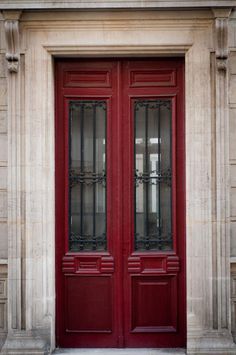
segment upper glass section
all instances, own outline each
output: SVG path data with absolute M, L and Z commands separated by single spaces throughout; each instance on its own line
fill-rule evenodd
M 135 140 L 135 233 L 135 250 L 172 250 L 172 212 L 171 191 L 172 179 L 171 136 L 171 100 L 136 100 L 134 104 Z
M 74 101 L 70 102 L 70 108 L 69 153 L 69 180 L 70 184 L 69 193 L 69 224 L 70 228 L 69 239 L 69 251 L 97 251 L 106 250 L 106 101 L 92 100 L 89 101 Z

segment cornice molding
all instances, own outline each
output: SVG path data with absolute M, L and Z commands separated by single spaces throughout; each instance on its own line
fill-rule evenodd
M 10 73 L 14 73 L 18 72 L 19 62 L 20 62 L 19 45 L 19 20 L 22 12 L 20 11 L 3 11 L 4 24 L 7 48 L 5 56 L 8 64 L 8 69 Z
M 139 0 L 67 0 L 66 2 L 63 0 L 43 0 L 39 1 L 29 0 L 1 0 L 0 10 L 13 9 L 33 9 L 37 10 L 42 9 L 54 9 L 52 10 L 61 9 L 111 9 L 116 8 L 125 9 L 129 8 L 133 9 L 142 8 L 157 8 L 161 9 L 165 8 L 169 9 L 180 8 L 199 8 L 236 7 L 235 0 L 145 0 L 147 1 Z
M 212 9 L 215 19 L 215 50 L 216 64 L 219 71 L 224 71 L 224 73 L 227 69 L 227 64 L 229 52 L 228 41 L 228 27 L 229 17 L 232 10 L 232 8 L 224 8 L 220 9 Z

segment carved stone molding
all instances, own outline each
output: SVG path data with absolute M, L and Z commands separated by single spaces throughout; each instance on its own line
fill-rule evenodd
M 18 72 L 19 62 L 20 62 L 19 43 L 19 20 L 22 12 L 20 11 L 3 11 L 4 23 L 6 39 L 7 49 L 6 54 L 6 58 L 8 65 L 8 69 L 10 73 L 14 73 Z
M 229 134 L 228 85 L 228 57 L 229 53 L 228 42 L 228 21 L 231 11 L 230 7 L 224 9 L 214 9 L 215 23 L 215 64 L 213 57 L 212 64 L 212 76 L 214 75 L 214 83 L 212 88 L 214 93 L 214 122 L 212 127 L 215 137 L 215 143 L 213 155 L 215 187 L 215 193 L 213 217 L 216 222 L 214 232 L 214 236 L 212 244 L 213 257 L 212 270 L 213 278 L 212 278 L 214 294 L 213 303 L 213 333 L 206 336 L 212 339 L 214 354 L 236 354 L 236 346 L 233 341 L 231 330 L 230 287 L 230 185 L 229 156 Z M 214 351 L 217 341 L 219 345 L 220 352 Z M 217 337 L 213 336 L 215 330 L 219 331 Z
M 227 69 L 227 62 L 229 53 L 228 44 L 228 19 L 230 15 L 232 9 L 230 8 L 226 8 L 224 9 L 213 9 L 213 11 L 215 18 L 215 52 L 217 69 L 220 71 L 224 71 L 224 73 Z

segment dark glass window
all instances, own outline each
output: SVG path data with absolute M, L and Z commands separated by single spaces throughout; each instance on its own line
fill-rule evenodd
M 171 211 L 172 207 L 171 198 L 172 172 L 171 159 L 171 100 L 153 100 L 136 100 L 134 104 L 135 132 L 135 250 L 172 250 L 172 222 Z
M 69 159 L 69 180 L 70 184 L 69 191 L 69 224 L 70 228 L 69 239 L 69 251 L 87 251 L 106 250 L 106 101 L 91 101 L 72 101 L 70 104 L 70 125 L 69 140 L 70 144 Z

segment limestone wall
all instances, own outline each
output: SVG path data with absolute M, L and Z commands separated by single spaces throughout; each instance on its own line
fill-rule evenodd
M 8 247 L 7 242 L 7 91 L 6 74 L 5 51 L 5 41 L 3 27 L 3 22 L 0 17 L 0 349 L 6 333 L 7 295 L 7 251 Z M 229 88 L 230 92 L 229 97 L 229 111 L 230 147 L 229 155 L 230 163 L 230 201 L 231 211 L 230 215 L 231 231 L 231 289 L 232 311 L 232 329 L 236 339 L 236 13 L 232 15 L 230 22 L 230 31 L 229 35 L 231 52 L 229 59 Z M 34 69 L 37 63 L 40 64 L 37 68 L 42 70 L 41 65 L 42 62 L 47 63 L 48 59 L 45 49 L 40 47 L 41 43 L 40 40 L 46 41 L 44 32 L 41 35 L 39 29 L 35 36 L 39 40 L 38 48 L 35 44 L 36 49 L 32 48 L 32 52 L 27 52 L 28 60 Z M 209 53 L 204 52 L 205 57 L 198 58 L 195 54 L 197 51 L 195 48 L 195 52 L 190 51 L 188 55 L 188 61 L 196 62 L 195 67 L 198 65 L 202 70 L 202 62 L 209 60 L 208 56 Z M 193 283 L 196 288 L 195 292 L 201 296 L 201 292 L 204 293 L 199 285 L 203 285 L 202 288 L 206 287 L 207 283 L 202 282 L 203 276 L 202 278 L 203 273 L 199 273 L 200 279 Z M 181 38 L 182 41 L 190 46 L 193 40 L 187 31 L 183 29 L 183 34 Z M 60 44 L 59 35 L 54 39 L 52 34 L 53 32 L 48 35 L 47 39 L 49 48 L 51 44 Z M 36 300 L 41 305 L 41 289 L 46 290 L 46 281 L 44 287 L 35 288 Z M 83 45 L 83 39 L 76 39 L 76 41 L 71 41 L 72 45 L 76 48 L 76 45 L 81 47 L 81 42 Z M 202 237 L 204 241 L 204 236 L 211 236 L 210 232 L 207 230 L 207 234 L 199 233 L 199 238 Z M 38 257 L 38 263 L 34 263 L 35 271 L 38 264 L 39 271 L 41 267 L 41 262 Z M 197 248 L 193 249 L 193 256 L 192 260 L 196 259 L 197 252 Z M 193 304 L 196 304 L 201 297 L 197 298 L 194 293 Z M 35 49 L 37 55 L 33 56 L 32 64 L 29 59 Z M 43 99 L 40 103 L 45 105 L 43 112 L 47 112 L 47 106 Z M 29 92 L 31 76 L 28 74 L 27 81 L 29 85 L 28 90 Z M 61 43 L 67 43 L 67 40 L 64 40 L 64 31 L 63 33 Z M 31 250 L 36 250 L 37 242 L 34 246 L 32 240 L 31 242 L 33 246 Z M 40 200 L 45 208 L 46 196 L 45 199 Z M 204 110 L 199 112 L 200 119 L 204 114 Z M 106 37 L 108 44 L 113 44 L 109 42 L 110 34 Z M 53 234 L 48 232 L 49 237 L 53 239 Z M 205 197 L 209 200 L 208 189 Z M 53 294 L 49 286 L 49 296 Z M 31 69 L 33 73 L 39 76 L 36 72 L 36 70 Z M 194 35 L 200 37 L 202 33 L 198 33 Z M 53 113 L 53 108 L 49 109 L 49 113 Z M 53 226 L 48 229 L 50 231 L 54 229 Z M 40 312 L 38 312 L 38 318 L 41 318 Z M 37 324 L 36 316 L 33 322 Z M 42 220 L 41 215 L 39 214 L 40 219 L 39 224 Z M 50 85 L 49 79 L 50 75 L 48 75 L 47 79 Z M 206 66 L 207 72 L 210 65 Z M 31 210 L 32 216 L 35 210 Z M 45 268 L 44 273 L 47 274 L 46 267 Z M 44 296 L 45 298 L 49 299 L 48 295 Z M 191 109 L 191 105 L 189 103 L 189 110 Z M 31 142 L 32 146 L 37 144 Z M 196 216 L 199 214 L 194 210 Z M 199 261 L 196 261 L 198 266 L 199 268 Z M 39 84 L 44 88 L 43 83 Z M 42 132 L 45 133 L 45 131 L 42 127 Z M 189 268 L 189 275 L 192 271 Z M 195 77 L 195 81 L 200 79 Z M 203 315 L 203 319 L 208 318 Z M 208 307 L 207 302 L 204 306 Z M 121 23 L 121 29 L 124 24 Z M 45 242 L 42 242 L 45 248 Z M 49 261 L 48 267 L 51 265 Z M 192 67 L 189 64 L 188 68 Z M 193 238 L 193 241 L 198 242 Z M 206 292 L 209 292 L 207 287 Z M 209 157 L 210 155 L 210 148 L 209 150 Z M 53 289 L 53 282 L 51 286 Z M 43 315 L 44 310 L 43 308 L 42 313 Z M 203 30 L 206 31 L 204 26 Z M 167 44 L 169 39 L 167 38 Z M 50 69 L 50 63 L 48 65 Z M 189 77 L 191 73 L 188 73 Z M 197 113 L 195 117 L 198 117 Z M 198 141 L 201 141 L 200 137 Z M 205 323 L 208 323 L 206 319 Z M 86 44 L 88 43 L 84 40 Z M 30 113 L 29 107 L 28 109 Z M 202 142 L 202 146 L 204 146 Z
M 232 309 L 231 307 L 232 321 L 232 333 L 236 342 L 236 13 L 234 12 L 231 16 L 229 31 L 229 44 L 230 48 L 229 67 L 229 119 L 230 139 L 229 143 L 230 175 L 230 191 L 231 189 L 230 197 L 231 199 L 230 204 L 231 208 L 230 212 L 231 242 L 230 248 L 231 260 L 231 301 Z
M 3 22 L 0 18 L 0 348 L 6 334 L 7 294 L 7 247 L 8 249 L 7 240 L 7 87 L 6 74 L 5 51 L 5 37 L 3 29 Z

